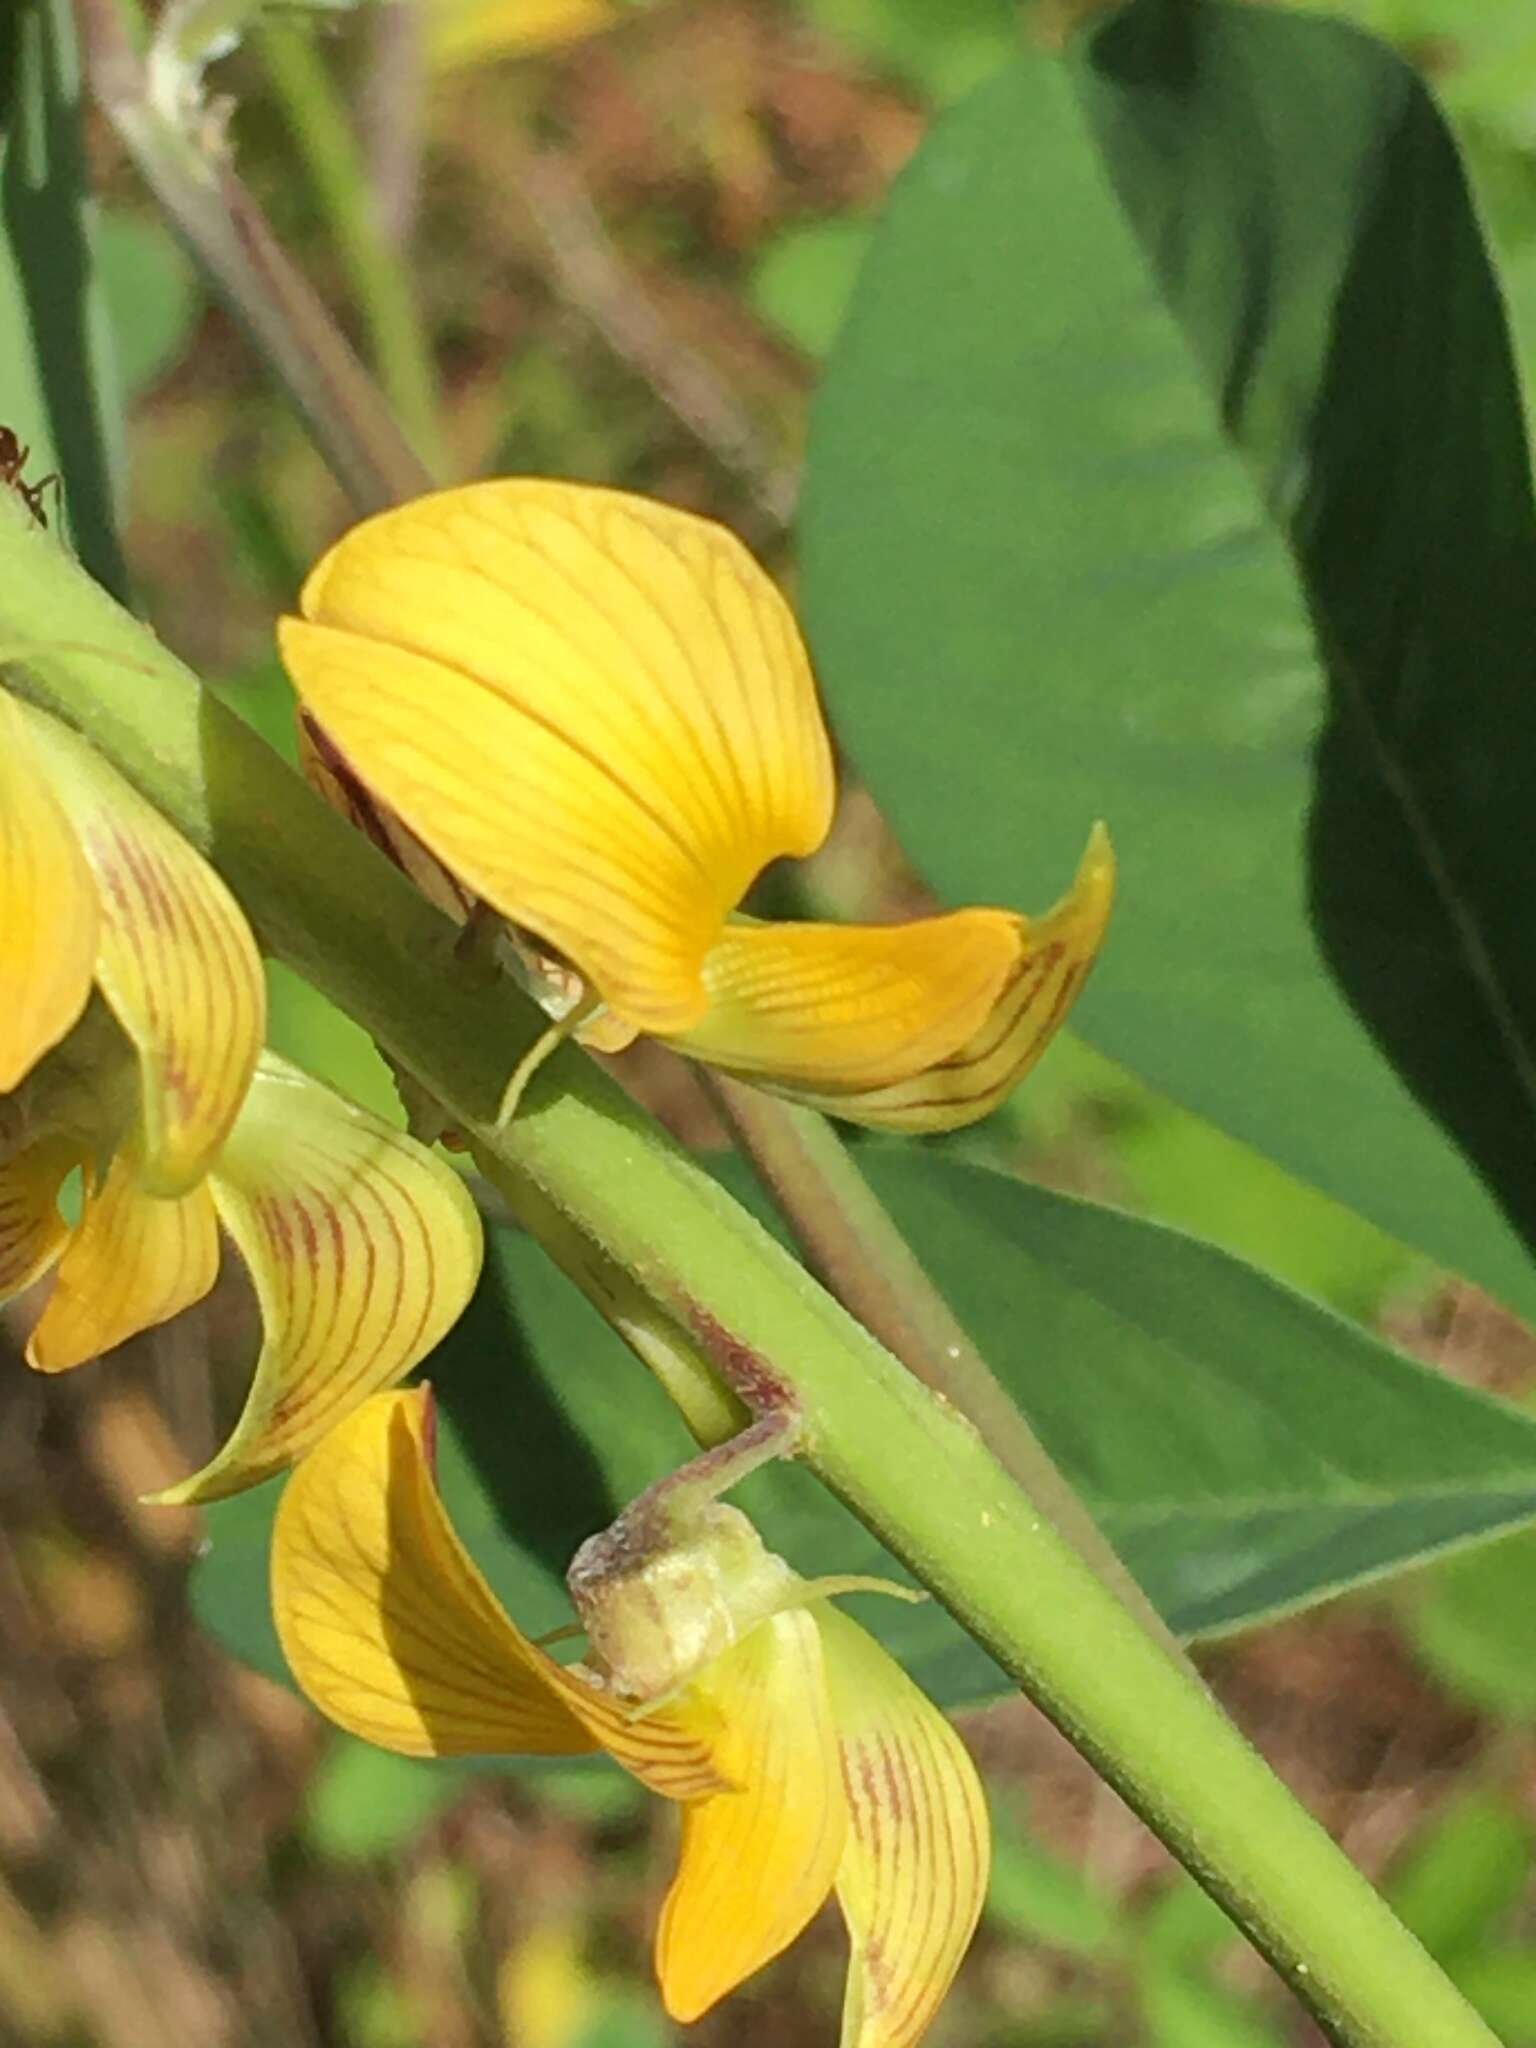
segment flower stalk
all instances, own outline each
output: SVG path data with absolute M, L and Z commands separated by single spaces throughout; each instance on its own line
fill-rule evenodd
M 724 1113 L 733 1135 L 788 1223 L 813 1272 L 861 1323 L 928 1386 L 955 1403 L 983 1435 L 999 1461 L 1172 1656 L 1184 1657 L 1180 1646 L 939 1293 L 831 1125 L 815 1112 L 776 1099 L 723 1075 L 706 1074 L 706 1084 Z
M 436 1099 L 509 1185 L 527 1183 L 564 1233 L 563 1264 L 584 1254 L 598 1271 L 620 1268 L 674 1341 L 676 1370 L 706 1401 L 731 1392 L 752 1420 L 791 1394 L 801 1417 L 801 1456 L 1011 1674 L 1231 1914 L 1338 2042 L 1357 2048 L 1489 2048 L 1495 2038 L 1319 1825 L 1294 1800 L 1190 1672 L 1168 1655 L 1005 1470 L 971 1422 L 935 1399 L 609 1080 L 571 1047 L 559 1048 L 533 1078 L 518 1116 L 503 1128 L 496 1113 L 507 1071 L 547 1022 L 508 982 L 455 960 L 455 929 L 168 654 L 0 494 L 0 638 L 38 651 L 17 662 L 12 681 L 28 697 L 79 729 L 222 871 L 268 947 L 366 1026 Z

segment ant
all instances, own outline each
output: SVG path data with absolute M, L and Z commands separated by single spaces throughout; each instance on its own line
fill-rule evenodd
M 61 480 L 57 473 L 52 473 L 33 484 L 25 480 L 24 471 L 30 456 L 30 447 L 21 443 L 15 431 L 8 426 L 0 426 L 0 485 L 15 489 L 22 498 L 34 520 L 43 528 L 48 528 L 48 519 L 43 506 L 43 493 L 51 484 L 57 493 L 62 493 Z

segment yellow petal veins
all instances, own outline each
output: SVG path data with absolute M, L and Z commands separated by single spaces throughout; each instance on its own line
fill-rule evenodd
M 40 1057 L 60 1041 L 79 1018 L 89 997 L 95 964 L 98 914 L 94 881 L 67 816 L 48 786 L 19 706 L 0 688 L 0 975 L 5 993 L 0 1009 L 0 1095 L 14 1090 Z
M 773 1615 L 712 1664 L 674 1706 L 680 1718 L 707 1709 L 719 1724 L 714 1759 L 724 1775 L 741 1788 L 686 1805 L 678 1871 L 664 1905 L 656 1938 L 656 1967 L 667 2011 L 677 2021 L 693 2021 L 794 1940 L 827 1896 L 842 1854 L 847 1822 L 837 1743 L 817 1621 L 804 1609 Z
M 462 924 L 476 901 L 383 804 L 378 803 L 350 770 L 318 724 L 301 712 L 296 722 L 298 763 L 309 785 L 406 874 L 428 901 Z
M 970 909 L 912 922 L 882 926 L 734 921 L 710 950 L 704 970 L 710 1008 L 695 1027 L 670 1039 L 679 1051 L 733 1072 L 785 1088 L 828 1086 L 869 1089 L 909 1078 L 949 1056 L 982 1026 L 1019 966 L 1025 920 L 1006 910 Z
M 302 699 L 354 771 L 455 874 L 504 915 L 571 959 L 622 1022 L 659 1033 L 686 1030 L 705 1010 L 702 962 L 726 915 L 768 860 L 815 849 L 831 822 L 831 754 L 799 632 L 775 586 L 734 538 L 710 522 L 623 493 L 539 480 L 505 480 L 434 494 L 361 524 L 323 558 L 303 591 L 303 620 L 282 623 L 281 648 Z
M 34 1143 L 0 1166 L 0 1303 L 10 1299 L 47 1271 L 59 1254 L 70 1232 L 59 1208 L 59 1196 L 67 1176 L 79 1163 L 79 1147 L 61 1139 L 45 1139 Z
M 115 1156 L 99 1189 L 88 1190 L 81 1218 L 59 1261 L 53 1290 L 27 1347 L 27 1361 L 38 1370 L 54 1373 L 93 1359 L 144 1330 L 161 1324 L 207 1295 L 218 1271 L 218 1235 L 212 1200 L 204 1186 L 182 1196 L 160 1197 L 144 1192 L 130 1151 Z
M 986 1891 L 990 1837 L 984 1798 L 975 1768 L 951 1725 L 875 1640 L 838 1610 L 819 1608 L 830 1691 L 840 1742 L 850 1826 L 836 1885 L 852 1943 L 840 2048 L 909 2048 L 925 2030 L 949 1988 L 973 1934 Z
M 1113 902 L 1115 867 L 1107 832 L 1096 825 L 1071 891 L 1043 916 L 1017 919 L 1021 942 L 1017 961 L 991 1008 L 971 1034 L 947 1056 L 906 1077 L 877 1084 L 834 1085 L 829 1079 L 814 1084 L 767 1074 L 756 1076 L 760 1083 L 824 1113 L 865 1126 L 914 1133 L 945 1131 L 973 1123 L 996 1109 L 1026 1075 L 1062 1024 L 1098 955 Z
M 277 1508 L 272 1551 L 272 1608 L 284 1652 L 298 1684 L 321 1710 L 351 1732 L 401 1754 L 422 1755 L 582 1753 L 598 1746 L 543 1679 L 544 1656 L 511 1625 L 443 1514 L 431 1475 L 428 1396 L 423 1388 L 376 1396 L 339 1422 L 291 1474 Z
M 139 1170 L 144 1184 L 158 1194 L 180 1194 L 200 1177 L 223 1141 L 242 1103 L 265 1029 L 265 989 L 254 941 L 236 902 L 214 871 L 135 790 L 80 737 L 29 707 L 23 707 L 29 735 L 54 790 L 64 803 L 96 885 L 100 918 L 94 974 L 105 998 L 139 1055 L 142 1078 L 142 1132 Z
M 373 1393 L 398 1381 L 445 1335 L 466 1304 L 478 1274 L 483 1245 L 478 1215 L 460 1177 L 415 1141 L 267 1052 L 209 1181 L 220 1220 L 240 1251 L 255 1286 L 264 1338 L 245 1408 L 228 1443 L 205 1469 L 160 1496 L 167 1501 L 209 1500 L 257 1483 L 308 1450 L 335 1421 Z
M 674 1797 L 694 1796 L 721 1783 L 702 1740 L 659 1715 L 632 1724 L 632 1716 L 524 1636 L 506 1616 L 447 1519 L 433 1479 L 430 1396 L 424 1387 L 375 1396 L 338 1424 L 296 1468 L 279 1503 L 273 1543 L 273 1606 L 279 1634 L 295 1678 L 316 1705 L 350 1731 L 387 1748 L 415 1755 L 581 1753 L 633 1738 L 634 1752 L 623 1759 L 651 1786 Z

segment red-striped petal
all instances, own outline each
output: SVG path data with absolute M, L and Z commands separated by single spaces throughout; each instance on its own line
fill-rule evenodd
M 30 739 L 68 816 L 95 882 L 100 919 L 95 966 L 96 983 L 139 1055 L 142 1083 L 138 1174 L 156 1194 L 181 1194 L 200 1178 L 233 1124 L 252 1072 L 265 1027 L 265 989 L 256 947 L 240 909 L 217 874 L 131 786 L 79 736 L 30 707 L 22 707 Z
M 832 1607 L 818 1610 L 841 1753 L 850 1827 L 836 1883 L 852 1946 L 840 2048 L 911 2048 L 929 2024 L 951 1984 L 973 1934 L 985 1895 L 991 1843 L 984 1798 L 976 1770 L 955 1731 L 895 1661 L 858 1625 Z
M 250 1271 L 262 1317 L 263 1343 L 246 1406 L 228 1443 L 203 1470 L 160 1496 L 167 1501 L 211 1500 L 257 1483 L 312 1448 L 333 1424 L 373 1394 L 401 1379 L 445 1335 L 467 1302 L 479 1272 L 483 1236 L 473 1203 L 459 1175 L 420 1144 L 276 1057 L 264 1053 L 240 1115 L 209 1179 L 218 1214 Z

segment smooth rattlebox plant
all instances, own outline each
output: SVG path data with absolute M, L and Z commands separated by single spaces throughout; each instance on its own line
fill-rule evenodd
M 659 1919 L 654 1960 L 668 2012 L 682 2022 L 697 2018 L 790 1943 L 834 1891 L 849 1929 L 852 1952 L 843 2019 L 844 2048 L 905 2048 L 922 2034 L 953 1979 L 979 1916 L 988 1868 L 988 1823 L 978 1775 L 953 1728 L 874 1639 L 828 1603 L 838 1591 L 881 1590 L 862 1580 L 803 1580 L 769 1551 L 739 1511 L 712 1502 L 660 1520 L 649 1542 L 584 1545 L 571 1579 L 590 1649 L 580 1662 L 563 1666 L 508 1619 L 447 1519 L 433 1483 L 431 1396 L 420 1388 L 377 1396 L 342 1422 L 288 1480 L 274 1525 L 272 1593 L 276 1623 L 292 1671 L 311 1700 L 350 1732 L 405 1755 L 574 1754 L 602 1750 L 683 1810 L 679 1866 Z
M 474 1284 L 482 1254 L 479 1220 L 460 1178 L 412 1140 L 262 1048 L 266 1002 L 259 958 L 241 910 L 212 868 L 79 735 L 0 690 L 0 961 L 7 996 L 0 1014 L 0 1302 L 52 1274 L 52 1288 L 25 1349 L 29 1363 L 48 1373 L 82 1364 L 206 1297 L 218 1274 L 220 1226 L 236 1245 L 256 1291 L 264 1337 L 247 1402 L 229 1440 L 204 1469 L 168 1491 L 167 1499 L 211 1499 L 260 1481 L 301 1453 L 350 1405 L 402 1377 L 456 1320 Z M 77 1221 L 67 1222 L 60 1200 L 74 1175 L 83 1181 Z
M 875 734 L 913 756 L 913 851 L 951 866 L 958 901 L 1012 889 L 973 861 L 1022 830 L 1066 862 L 1121 744 L 1137 741 L 1112 817 L 1145 882 L 1126 998 L 1125 1059 L 1338 1194 L 1359 1194 L 1384 1226 L 1515 1294 L 1530 1277 L 1497 1207 L 1529 1226 L 1531 960 L 1518 875 L 1530 805 L 1531 482 L 1500 294 L 1446 125 L 1408 66 L 1352 29 L 1223 0 L 1128 0 L 1015 59 L 918 149 L 891 199 L 817 415 L 800 540 L 819 645 L 880 801 L 902 801 Z M 866 1199 L 849 1164 L 782 1182 L 797 1225 L 821 1194 L 853 1257 L 820 1259 L 827 1291 L 595 1067 L 557 1046 L 506 1115 L 552 1034 L 619 1041 L 639 1031 L 857 1121 L 936 1130 L 984 1113 L 1045 1041 L 1096 952 L 1112 876 L 1101 844 L 1064 909 L 1034 923 L 985 909 L 871 933 L 753 924 L 739 909 L 763 863 L 818 843 L 832 803 L 829 760 L 797 633 L 745 553 L 705 522 L 580 486 L 502 483 L 420 500 L 347 538 L 322 564 L 287 635 L 319 749 L 348 805 L 360 790 L 439 874 L 469 942 L 57 546 L 26 493 L 0 488 L 0 636 L 17 693 L 80 733 L 218 867 L 276 955 L 355 1019 L 468 1144 L 516 1217 L 653 1370 L 703 1443 L 779 1435 L 1046 1712 L 1273 1962 L 1331 2039 L 1360 2048 L 1493 2048 L 1493 2034 L 1050 1503 L 1052 1475 L 946 1373 L 948 1314 L 893 1251 L 889 1349 L 856 1320 Z M 203 92 L 209 30 L 258 7 L 166 9 L 144 43 L 114 0 L 21 7 L 13 125 L 0 238 L 17 284 L 8 387 L 49 432 L 86 563 L 120 585 L 111 455 L 122 408 L 89 338 L 99 314 L 76 55 L 126 153 L 293 400 L 359 518 L 431 488 L 437 356 L 364 169 L 315 185 L 392 398 L 380 393 L 265 221 Z M 1048 1317 L 1025 1231 L 1004 1248 L 1011 1380 L 1069 1379 L 1079 1470 L 1106 1472 L 1118 1443 L 1194 1476 L 1191 1576 L 1215 1559 L 1235 1506 L 1249 1561 L 1271 1554 L 1250 1500 L 1206 1487 L 1205 1443 L 1249 1434 L 1253 1412 L 1200 1414 L 1169 1355 L 1134 1389 L 1086 1388 L 1074 1323 Z M 662 1745 L 684 1810 L 730 1809 L 724 1742 L 652 1689 L 657 1646 L 587 1573 L 578 1581 L 599 1687 L 551 1660 L 535 1673 L 546 1732 Z M 57 1124 L 83 1074 L 109 1127 L 86 1166 L 139 1130 L 131 1036 L 107 982 L 78 1025 L 32 943 L 52 1053 L 0 1083 L 0 1163 Z M 1419 1435 L 1398 1476 L 1315 1527 L 1326 1578 L 1382 1507 L 1429 1550 L 1476 1533 L 1453 1516 L 1459 1453 L 1527 1514 L 1528 1452 L 1487 1448 L 1470 1420 L 1456 1446 Z M 379 1644 L 361 1630 L 352 1677 L 468 1647 L 479 1713 L 535 1656 L 408 1601 Z M 1187 1258 L 1117 1272 L 1095 1225 L 1082 1264 L 1128 1326 L 1192 1285 Z M 925 1956 L 899 1917 L 860 1937 L 856 1886 L 838 1863 L 861 1982 L 883 1938 L 923 2000 L 942 1982 L 951 1934 Z M 812 1625 L 824 1675 L 841 1656 L 816 1610 L 792 1603 L 707 1655 L 685 1692 Z M 316 1583 L 375 1541 L 347 1467 L 321 1492 Z M 1285 1365 L 1219 1286 L 1197 1302 L 1224 1365 Z M 0 830 L 0 945 L 42 917 L 5 832 Z M 344 158 L 360 153 L 315 51 L 296 77 Z M 562 1001 L 538 1016 L 508 980 L 500 916 Z M 326 1291 L 306 1258 L 291 1267 L 294 1331 L 320 1330 Z M 1319 1391 L 1319 1437 L 1352 1421 L 1366 1378 Z M 440 1582 L 401 1541 L 384 1573 L 392 1595 Z M 949 775 L 935 763 L 955 734 L 997 772 Z M 875 1988 L 896 2040 L 925 2009 Z M 331 1465 L 326 1439 L 298 1462 L 291 1499 Z M 485 1458 L 502 1478 L 525 1445 L 492 1435 Z M 1454 1142 L 1426 1148 L 1413 1134 L 1426 1103 Z M 811 1677 L 772 1697 L 820 1713 Z M 858 1712 L 832 1701 L 843 1761 Z M 206 1171 L 222 1172 L 254 1085 Z M 702 1610 L 669 1599 L 662 1637 Z M 716 1923 L 722 1953 L 758 1926 Z M 604 13 L 549 0 L 541 20 Z M 1275 1057 L 1241 1054 L 1261 1024 Z
M 542 1027 L 506 978 L 454 959 L 454 927 L 231 715 L 137 622 L 120 610 L 0 493 L 0 622 L 13 643 L 39 650 L 15 665 L 28 699 L 79 729 L 226 872 L 280 955 L 365 1024 L 466 1137 L 545 1247 L 600 1302 L 709 1444 L 740 1430 L 743 1408 L 760 1432 L 777 1416 L 793 1426 L 784 1443 L 847 1502 L 1075 1742 L 1233 1915 L 1338 2040 L 1413 2048 L 1426 2041 L 1486 2048 L 1494 2038 L 1345 1856 L 1264 1765 L 1201 1685 L 1009 1473 L 962 1409 L 925 1389 L 734 1204 L 700 1165 L 652 1131 L 608 1075 L 565 1052 L 536 1077 L 526 1115 L 497 1116 L 507 1046 L 531 1047 Z
M 1114 867 L 1106 832 L 1095 826 L 1072 890 L 1041 918 L 985 907 L 879 926 L 756 921 L 736 909 L 767 863 L 816 851 L 831 826 L 835 794 L 831 748 L 799 629 L 777 588 L 733 535 L 711 522 L 617 490 L 510 478 L 431 494 L 358 525 L 323 557 L 303 587 L 300 617 L 281 621 L 280 650 L 317 735 L 317 781 L 345 807 L 350 777 L 381 802 L 452 879 L 433 894 L 449 907 L 456 882 L 551 954 L 555 978 L 583 985 L 560 1028 L 611 1051 L 648 1032 L 691 1057 L 854 1123 L 916 1132 L 954 1128 L 988 1114 L 1027 1071 L 1065 1015 L 1096 955 L 1112 903 Z

